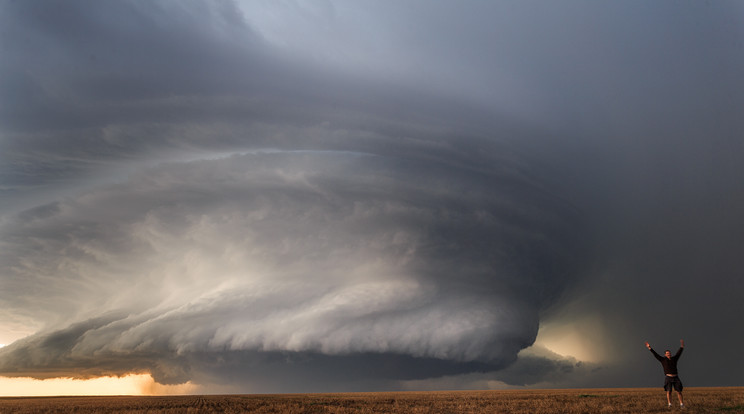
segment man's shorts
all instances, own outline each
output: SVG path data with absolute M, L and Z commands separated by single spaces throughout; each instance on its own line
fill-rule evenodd
M 677 392 L 682 392 L 683 388 L 683 385 L 681 381 L 678 376 L 671 377 L 669 376 L 665 376 L 664 390 L 667 391 L 671 391 L 673 387 Z

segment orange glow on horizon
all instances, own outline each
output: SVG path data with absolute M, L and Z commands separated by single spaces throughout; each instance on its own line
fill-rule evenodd
M 156 383 L 149 374 L 131 374 L 121 377 L 102 377 L 84 380 L 68 378 L 58 378 L 41 380 L 24 377 L 15 378 L 7 377 L 0 377 L 0 396 L 56 396 L 79 395 L 155 395 L 194 394 L 197 386 L 189 382 L 177 385 L 164 385 Z

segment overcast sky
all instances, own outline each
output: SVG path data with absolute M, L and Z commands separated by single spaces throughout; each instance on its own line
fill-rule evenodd
M 282 392 L 529 387 L 660 386 L 661 369 L 642 344 L 647 340 L 659 351 L 687 342 L 680 366 L 682 380 L 689 386 L 742 385 L 743 361 L 730 355 L 744 340 L 741 325 L 744 260 L 744 6 L 740 1 L 229 1 L 0 1 L 0 344 L 0 376 L 73 379 L 147 372 L 160 384 L 194 383 L 196 392 Z

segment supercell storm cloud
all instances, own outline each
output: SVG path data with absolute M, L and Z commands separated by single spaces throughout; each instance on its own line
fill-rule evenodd
M 46 378 L 150 373 L 161 384 L 193 383 L 203 392 L 317 391 L 507 386 L 648 386 L 638 373 L 643 341 L 674 343 L 683 335 L 690 348 L 686 371 L 697 374 L 701 385 L 732 385 L 731 362 L 711 352 L 719 343 L 742 340 L 739 332 L 715 329 L 744 312 L 739 299 L 744 200 L 741 135 L 744 103 L 742 5 L 723 2 L 425 2 L 81 1 L 31 0 L 0 3 L 0 342 L 0 376 Z M 725 373 L 712 380 L 706 370 Z M 695 355 L 712 355 L 704 365 Z
M 539 310 L 550 304 L 570 277 L 571 234 L 577 221 L 572 208 L 543 190 L 509 162 L 458 165 L 438 149 L 405 158 L 366 153 L 306 151 L 257 152 L 217 159 L 168 164 L 132 176 L 128 181 L 24 212 L 5 228 L 3 262 L 9 270 L 6 279 L 18 291 L 33 291 L 45 297 L 60 297 L 59 302 L 36 310 L 46 321 L 77 315 L 81 322 L 64 329 L 22 340 L 5 350 L 2 372 L 38 372 L 38 376 L 123 374 L 135 368 L 152 372 L 156 380 L 167 383 L 188 381 L 192 355 L 241 351 L 330 356 L 370 354 L 411 357 L 409 372 L 383 372 L 379 375 L 419 378 L 415 361 L 445 360 L 464 364 L 426 370 L 426 375 L 503 367 L 536 338 Z M 157 368 L 178 357 L 183 360 L 176 373 Z M 5 299 L 19 309 L 32 309 L 26 298 Z M 348 375 L 361 368 L 347 363 Z

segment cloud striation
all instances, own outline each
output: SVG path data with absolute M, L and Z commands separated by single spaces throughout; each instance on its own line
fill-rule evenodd
M 83 320 L 66 328 L 32 336 L 3 349 L 2 372 L 50 376 L 123 374 L 132 371 L 150 371 L 159 383 L 177 383 L 191 379 L 190 359 L 213 354 L 302 355 L 309 359 L 339 356 L 352 363 L 359 354 L 378 360 L 403 358 L 413 370 L 382 369 L 379 375 L 393 378 L 501 368 L 513 361 L 518 351 L 534 342 L 540 313 L 570 280 L 570 232 L 576 218 L 571 208 L 505 166 L 449 165 L 436 151 L 407 158 L 364 153 L 307 151 L 272 151 L 164 165 L 131 177 L 128 181 L 21 213 L 18 219 L 4 227 L 6 280 L 14 284 L 14 291 L 35 290 L 37 295 L 60 298 L 39 312 L 79 315 Z M 17 308 L 31 308 L 30 298 L 5 299 Z M 347 376 L 360 368 L 345 364 Z

